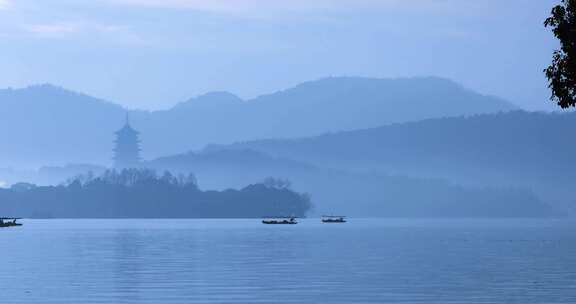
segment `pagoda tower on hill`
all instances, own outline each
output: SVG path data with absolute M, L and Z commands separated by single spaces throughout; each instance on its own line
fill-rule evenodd
M 140 153 L 141 149 L 140 148 L 139 132 L 132 128 L 130 125 L 128 114 L 126 114 L 126 118 L 125 125 L 119 130 L 115 132 L 116 136 L 114 152 L 114 167 L 119 169 L 130 168 L 135 168 L 140 166 L 140 160 L 141 162 Z

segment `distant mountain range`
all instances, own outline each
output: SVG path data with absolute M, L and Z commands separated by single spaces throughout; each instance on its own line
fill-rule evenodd
M 520 184 L 515 179 L 505 180 L 509 174 L 505 172 L 499 182 L 481 183 L 461 185 L 461 181 L 457 179 L 410 176 L 403 174 L 390 174 L 375 167 L 374 170 L 364 170 L 346 169 L 346 164 L 337 168 L 328 168 L 304 162 L 271 155 L 254 150 L 242 149 L 238 146 L 223 146 L 218 148 L 214 147 L 201 152 L 191 152 L 159 158 L 145 163 L 145 167 L 156 169 L 160 172 L 168 170 L 174 174 L 185 173 L 192 173 L 196 175 L 199 185 L 203 189 L 225 190 L 242 188 L 246 185 L 260 183 L 270 176 L 290 181 L 295 191 L 310 193 L 313 204 L 311 215 L 319 215 L 325 213 L 340 213 L 357 217 L 374 216 L 399 217 L 530 217 L 553 216 L 570 213 L 571 205 L 548 204 L 549 196 L 539 196 L 536 191 L 552 182 L 538 184 L 538 188 Z M 0 173 L 10 183 L 21 181 L 43 184 L 59 184 L 77 175 L 91 171 L 95 175 L 101 174 L 106 168 L 86 165 L 75 165 L 63 167 L 44 167 L 37 172 L 8 172 Z M 468 168 L 460 167 L 460 171 L 467 172 Z M 444 171 L 438 171 L 439 176 L 447 173 Z M 564 192 L 564 197 L 573 197 Z M 569 193 L 571 187 L 565 187 Z M 451 171 L 458 171 L 457 166 Z
M 392 123 L 422 120 L 423 119 L 515 110 L 515 106 L 504 100 L 476 93 L 446 79 L 429 77 L 423 78 L 388 79 L 350 78 L 329 78 L 304 83 L 293 88 L 245 101 L 232 94 L 224 92 L 211 93 L 183 102 L 166 111 L 129 111 L 133 126 L 140 131 L 143 142 L 144 157 L 149 159 L 199 148 L 211 143 L 219 144 L 265 138 L 282 138 L 318 135 L 329 132 L 375 127 Z M 123 123 L 126 110 L 116 104 L 49 85 L 43 85 L 19 89 L 0 90 L 0 129 L 2 133 L 2 145 L 0 149 L 0 167 L 28 167 L 72 163 L 87 163 L 110 164 L 113 134 Z
M 411 177 L 374 172 L 361 172 L 349 170 L 328 169 L 251 150 L 214 150 L 195 153 L 191 152 L 157 159 L 146 163 L 147 167 L 179 173 L 194 172 L 202 188 L 223 190 L 240 187 L 247 183 L 257 183 L 271 177 L 289 180 L 296 191 L 310 193 L 313 204 L 312 215 L 335 213 L 359 217 L 529 217 L 557 216 L 561 209 L 556 209 L 537 197 L 528 187 L 494 186 L 464 186 L 442 179 Z
M 566 133 L 576 124 L 576 113 L 558 114 L 525 112 L 504 100 L 470 91 L 451 81 L 438 78 L 381 79 L 353 78 L 328 78 L 302 84 L 287 90 L 245 101 L 228 92 L 214 92 L 194 98 L 163 111 L 130 111 L 131 124 L 141 132 L 146 167 L 197 174 L 201 188 L 225 190 L 260 182 L 269 176 L 291 180 L 294 190 L 310 192 L 314 205 L 313 214 L 340 213 L 356 216 L 491 217 L 546 216 L 575 213 L 571 181 L 576 178 L 576 165 L 572 160 L 576 152 L 576 144 Z M 44 167 L 38 171 L 0 170 L 0 184 L 18 181 L 22 177 L 39 184 L 56 183 L 87 170 L 102 172 L 111 162 L 114 133 L 124 122 L 126 110 L 116 104 L 48 85 L 15 90 L 0 90 L 0 129 L 4 130 L 0 156 L 0 166 L 17 168 Z
M 546 202 L 574 213 L 576 205 L 572 184 L 576 178 L 576 141 L 568 134 L 576 125 L 576 113 L 540 113 L 513 111 L 514 112 L 426 120 L 415 122 L 394 124 L 376 128 L 335 133 L 299 139 L 250 141 L 238 144 L 207 147 L 206 153 L 223 150 L 252 150 L 278 158 L 286 158 L 315 165 L 321 167 L 353 172 L 374 173 L 409 176 L 416 178 L 438 178 L 457 184 L 478 187 L 497 187 L 508 186 L 529 189 Z
M 475 115 L 476 116 L 432 119 L 415 122 L 394 124 L 375 128 L 335 133 L 319 136 L 296 139 L 276 139 L 251 141 L 221 146 L 217 145 L 209 146 L 207 150 L 235 149 L 240 150 L 250 149 L 271 155 L 305 162 L 328 168 L 336 168 L 350 170 L 378 171 L 417 176 L 452 177 L 457 176 L 458 181 L 481 182 L 516 182 L 520 180 L 529 180 L 535 182 L 573 180 L 576 176 L 576 163 L 573 158 L 576 153 L 576 143 L 567 132 L 576 126 L 576 113 L 545 113 L 518 111 L 504 113 Z

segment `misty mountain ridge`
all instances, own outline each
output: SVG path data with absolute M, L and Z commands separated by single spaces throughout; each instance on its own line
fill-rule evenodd
M 240 104 L 244 102 L 244 100 L 237 96 L 229 92 L 223 91 L 216 91 L 200 95 L 183 102 L 176 104 L 172 109 L 176 110 L 189 109 L 207 108 L 211 107 L 228 106 L 235 106 Z
M 265 153 L 253 150 L 239 150 L 235 149 L 231 150 L 222 149 L 222 150 L 191 152 L 169 156 L 162 157 L 145 162 L 143 166 L 152 167 L 167 168 L 176 172 L 183 170 L 186 172 L 193 172 L 195 168 L 201 167 L 205 164 L 214 163 L 229 167 L 242 166 L 249 164 L 256 164 L 260 167 L 280 167 L 296 169 L 312 169 L 316 167 L 306 163 L 292 160 L 287 158 L 273 157 Z
M 531 189 L 543 200 L 574 213 L 572 182 L 576 177 L 576 168 L 573 159 L 576 154 L 576 143 L 563 131 L 572 129 L 576 122 L 576 113 L 549 113 L 513 111 L 508 113 L 483 114 L 465 117 L 442 118 L 395 124 L 374 128 L 334 133 L 297 139 L 274 139 L 244 142 L 231 145 L 215 145 L 207 147 L 206 151 L 237 149 L 241 150 L 250 149 L 268 154 L 272 157 L 280 157 L 308 163 L 321 167 L 357 172 L 379 172 L 395 175 L 403 175 L 419 178 L 439 178 L 459 184 L 473 186 L 510 186 Z
M 292 88 L 245 101 L 231 93 L 223 92 L 208 93 L 179 104 L 167 110 L 157 111 L 129 111 L 131 123 L 142 135 L 144 158 L 149 159 L 196 149 L 212 143 L 218 144 L 266 138 L 287 138 L 317 135 L 328 132 L 374 127 L 396 122 L 414 121 L 429 118 L 507 111 L 517 108 L 510 103 L 501 99 L 476 93 L 448 80 L 433 77 L 385 79 L 341 77 L 310 81 Z M 106 165 L 110 163 L 113 134 L 123 124 L 127 110 L 118 105 L 83 94 L 75 93 L 52 85 L 42 85 L 19 89 L 0 90 L 0 128 L 11 131 L 5 134 L 5 141 L 12 144 L 0 150 L 1 166 L 25 165 L 30 166 L 57 165 L 67 163 L 94 163 Z
M 297 102 L 310 102 L 335 101 L 339 98 L 346 97 L 358 97 L 358 95 L 362 95 L 368 99 L 376 99 L 380 96 L 391 97 L 392 94 L 401 92 L 407 96 L 403 98 L 416 97 L 422 97 L 417 94 L 433 93 L 442 98 L 443 93 L 456 94 L 461 94 L 470 98 L 459 101 L 469 106 L 474 106 L 475 99 L 484 97 L 488 100 L 483 100 L 481 105 L 475 106 L 482 106 L 488 109 L 498 108 L 502 110 L 508 110 L 517 109 L 518 107 L 503 99 L 496 97 L 477 93 L 451 80 L 445 78 L 430 76 L 426 77 L 391 78 L 345 77 L 333 77 L 323 78 L 312 81 L 307 81 L 288 89 L 279 91 L 271 94 L 264 94 L 254 99 L 257 100 L 272 100 L 282 96 L 293 96 L 301 94 L 304 99 L 293 99 Z M 313 100 L 306 100 L 307 95 L 316 95 L 320 98 Z M 387 100 L 387 102 L 394 102 L 394 100 Z
M 0 89 L 0 100 L 3 102 L 2 107 L 7 106 L 3 103 L 8 103 L 12 102 L 40 106 L 46 105 L 61 106 L 63 105 L 72 107 L 77 106 L 86 106 L 90 105 L 95 106 L 102 106 L 106 105 L 115 108 L 122 108 L 122 106 L 103 99 L 96 98 L 86 94 L 69 90 L 59 86 L 47 83 L 42 84 L 33 85 L 23 88 L 12 88 Z
M 174 174 L 194 174 L 202 188 L 223 191 L 229 189 L 242 188 L 247 184 L 258 184 L 270 177 L 278 178 L 290 181 L 296 191 L 310 193 L 314 206 L 312 215 L 318 215 L 328 212 L 333 212 L 362 217 L 369 216 L 398 217 L 539 217 L 563 214 L 560 208 L 554 208 L 535 195 L 529 187 L 510 186 L 506 183 L 488 186 L 464 186 L 439 178 L 412 177 L 403 175 L 392 175 L 381 172 L 368 172 L 320 167 L 304 162 L 273 156 L 259 151 L 235 149 L 214 149 L 197 152 L 190 152 L 158 158 L 144 163 L 144 167 L 156 169 L 160 172 L 168 170 Z M 81 174 L 89 171 L 97 175 L 103 173 L 106 168 L 86 165 L 70 165 L 65 167 L 44 167 L 35 174 L 29 173 L 27 181 L 42 184 L 59 184 Z
M 390 175 L 383 173 L 357 172 L 339 169 L 324 168 L 298 161 L 273 156 L 253 150 L 215 149 L 196 152 L 191 152 L 161 158 L 146 162 L 145 167 L 185 174 L 193 172 L 203 188 L 222 190 L 241 187 L 244 183 L 258 183 L 270 176 L 291 181 L 293 189 L 309 193 L 314 204 L 313 215 L 331 212 L 363 217 L 379 216 L 384 217 L 539 217 L 550 216 L 560 213 L 541 200 L 528 188 L 504 186 L 463 186 L 441 179 Z
M 576 122 L 576 113 L 551 113 L 513 111 L 504 113 L 484 114 L 469 116 L 430 119 L 414 122 L 399 123 L 373 128 L 331 133 L 318 136 L 288 139 L 275 139 L 248 141 L 229 145 L 211 145 L 204 149 L 208 151 L 236 149 L 242 150 L 249 149 L 266 153 L 275 157 L 282 157 L 329 167 L 357 170 L 384 170 L 388 172 L 406 172 L 431 171 L 441 173 L 457 166 L 477 167 L 487 171 L 516 173 L 525 177 L 560 178 L 574 175 L 571 160 L 576 153 L 576 144 L 561 131 L 571 129 Z

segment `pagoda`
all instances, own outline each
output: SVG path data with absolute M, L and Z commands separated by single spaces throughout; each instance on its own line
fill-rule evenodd
M 129 118 L 127 113 L 125 124 L 121 129 L 115 132 L 116 136 L 114 152 L 114 167 L 119 169 L 130 168 L 135 168 L 140 166 L 140 147 L 139 132 L 134 129 L 130 126 Z

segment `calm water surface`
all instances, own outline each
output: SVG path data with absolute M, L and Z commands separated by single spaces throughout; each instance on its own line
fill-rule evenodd
M 576 303 L 576 222 L 560 220 L 448 220 L 352 219 L 348 224 L 322 224 L 316 219 L 307 219 L 296 225 L 269 226 L 260 224 L 258 220 L 24 220 L 25 226 L 0 230 L 0 297 L 11 303 L 443 303 Z

